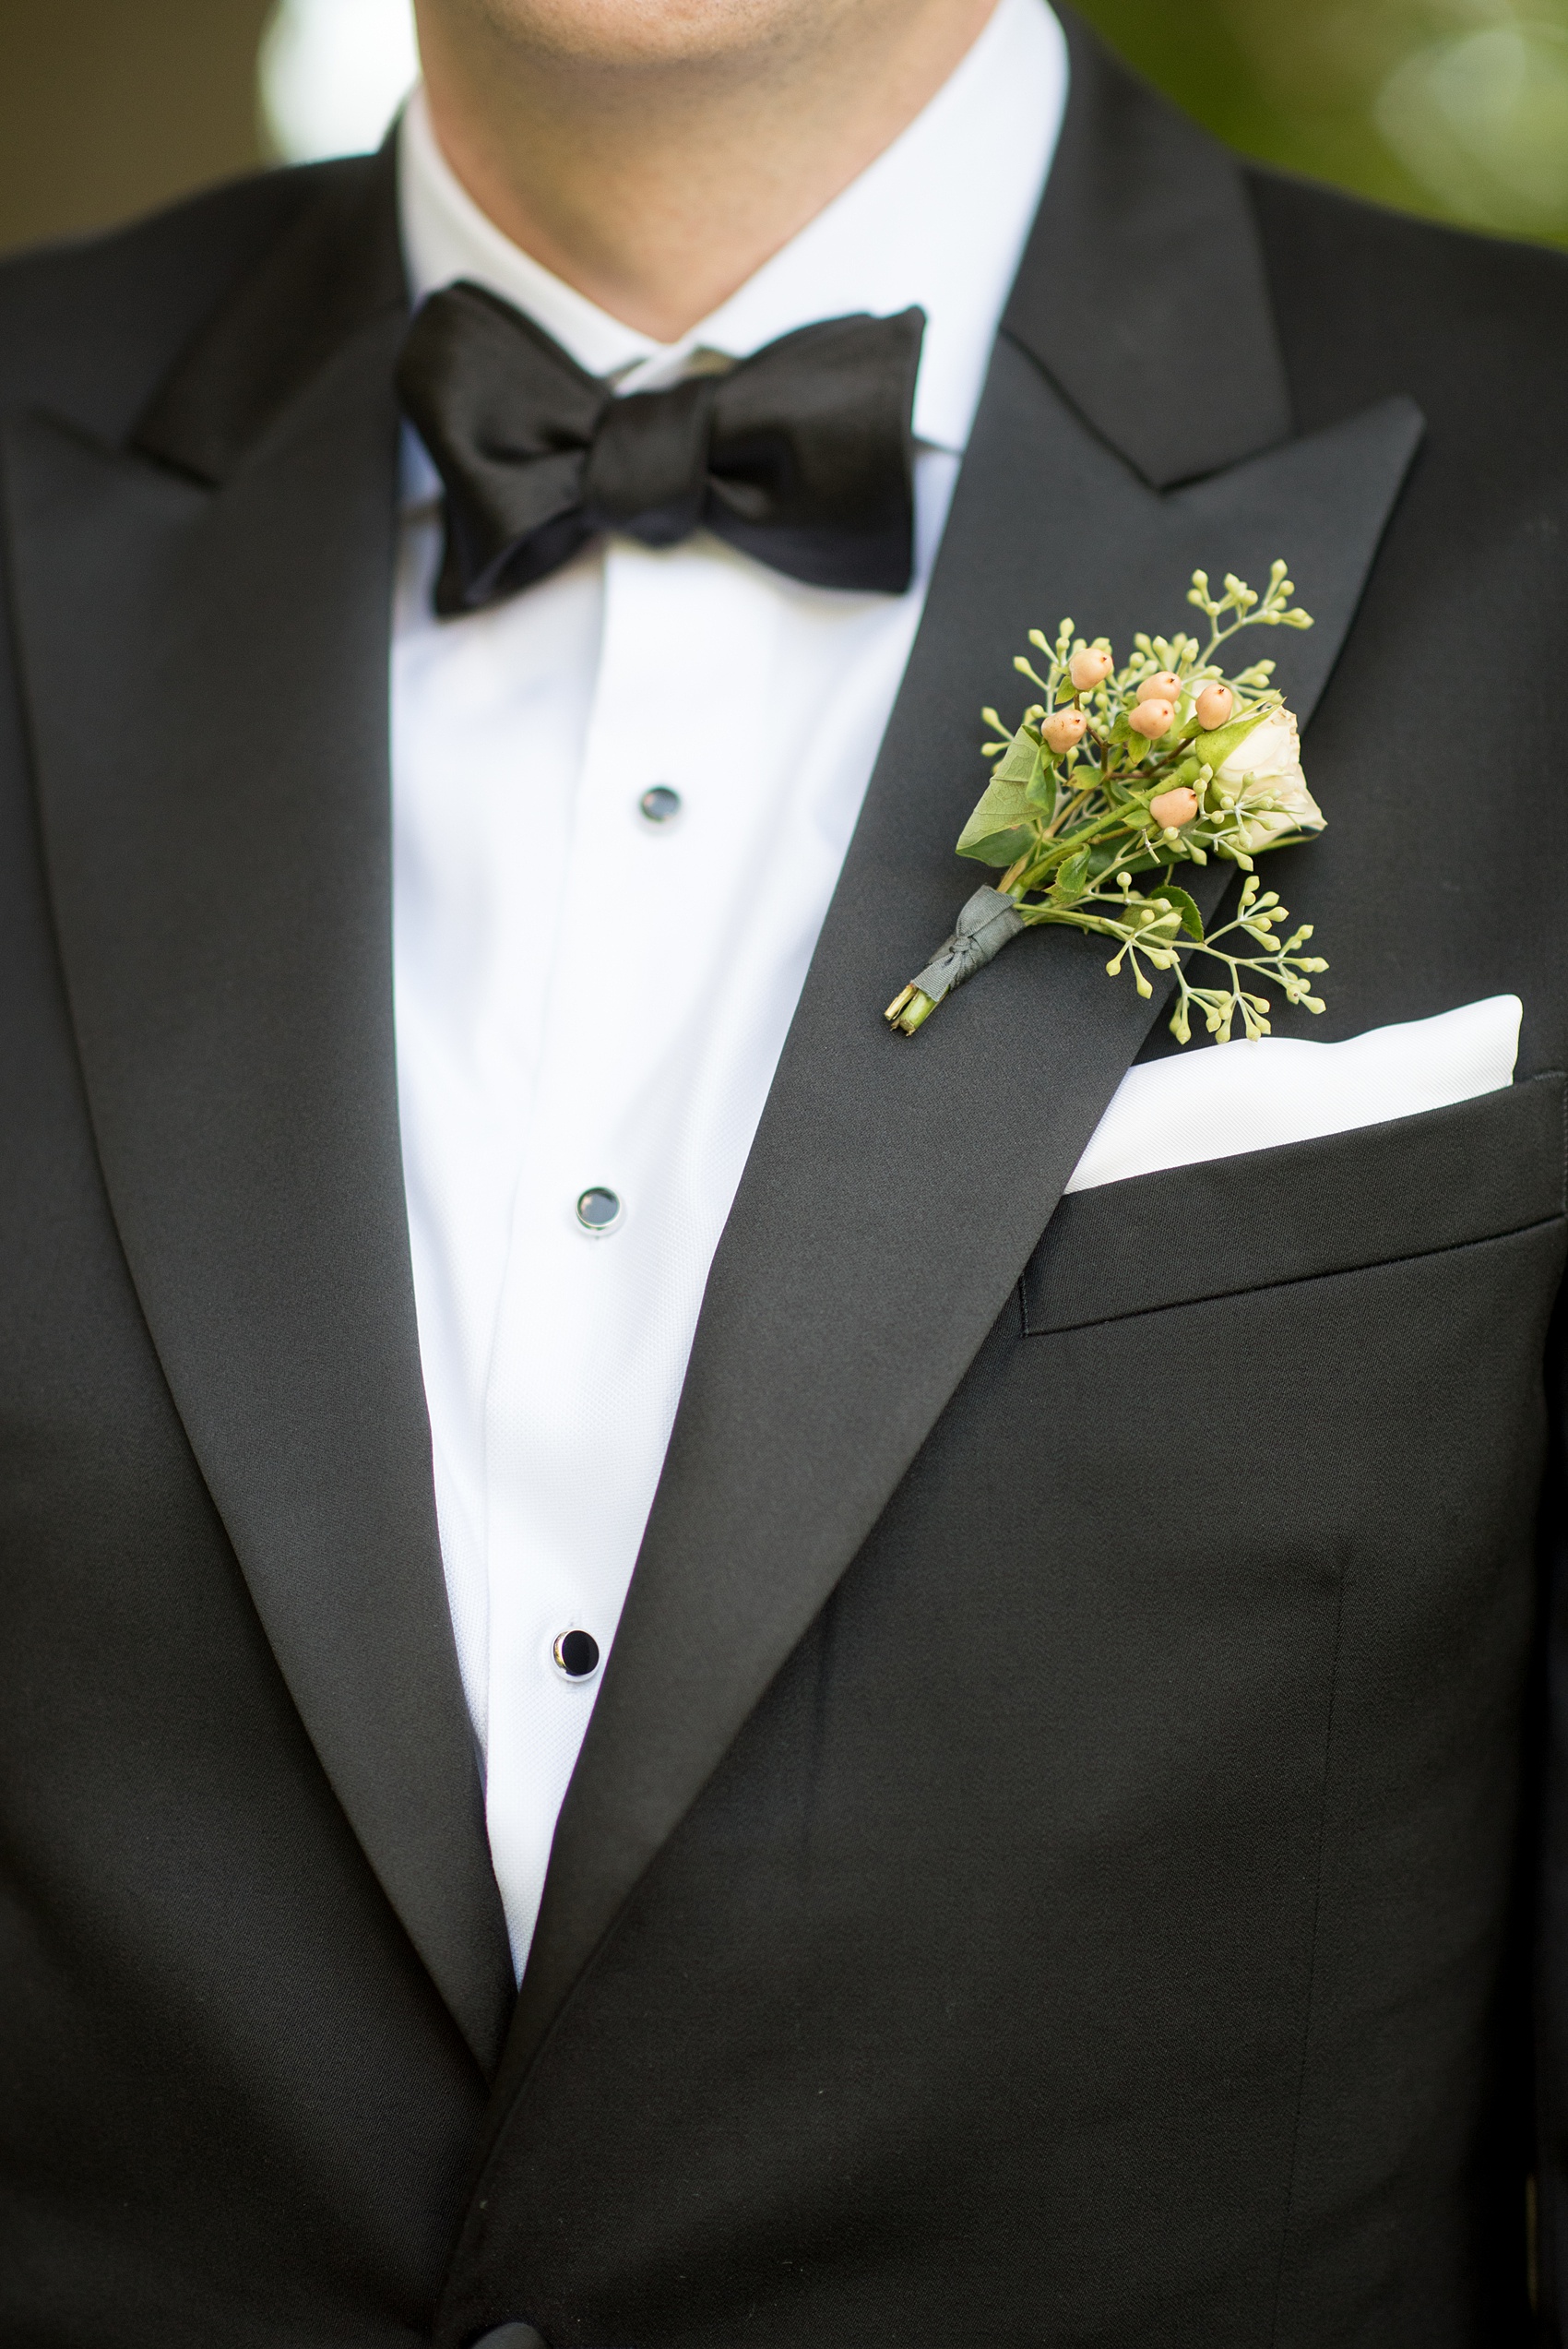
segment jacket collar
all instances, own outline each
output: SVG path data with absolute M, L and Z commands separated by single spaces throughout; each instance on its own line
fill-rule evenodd
M 1070 60 L 1070 99 L 1042 207 L 1004 318 L 1004 332 L 1033 358 L 1083 422 L 1153 487 L 1163 490 L 1198 480 L 1283 443 L 1293 430 L 1292 406 L 1253 215 L 1237 161 L 1110 55 L 1075 14 L 1062 8 Z
M 314 382 L 366 326 L 405 313 L 408 301 L 398 229 L 395 145 L 391 134 L 374 158 L 322 171 L 319 190 L 256 266 L 236 283 L 164 380 L 129 436 L 132 449 L 212 488 L 225 485 L 275 425 L 306 397 Z

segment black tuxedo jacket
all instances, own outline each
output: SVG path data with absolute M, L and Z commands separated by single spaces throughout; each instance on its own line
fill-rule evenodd
M 20 2349 L 454 2349 L 514 2317 L 562 2349 L 1393 2349 L 1561 2339 L 1568 1868 L 1550 1708 L 1568 1018 L 1568 268 L 1560 258 L 1420 227 L 1239 167 L 1073 30 L 1067 127 L 994 357 L 916 649 L 709 1287 L 663 1483 L 556 1842 L 536 1947 L 515 1998 L 439 1566 L 399 1163 L 389 971 L 387 645 L 402 290 L 387 160 L 255 179 L 104 243 L 14 264 L 0 276 L 4 583 L 0 721 L 0 2343 Z M 879 1018 L 974 882 L 951 848 L 977 789 L 976 716 L 1031 626 L 1176 626 L 1193 566 L 1259 576 L 1284 553 L 1318 628 L 1277 645 L 1329 831 L 1268 871 L 1329 955 L 1327 1041 L 1512 989 L 1526 1007 L 1517 1084 L 1471 1104 L 1069 1198 L 1062 1186 L 1124 1070 L 1164 1026 L 1075 935 L 1031 935 L 906 1044 Z M 1534 2174 L 1541 2317 L 1529 2314 L 1526 2199 Z

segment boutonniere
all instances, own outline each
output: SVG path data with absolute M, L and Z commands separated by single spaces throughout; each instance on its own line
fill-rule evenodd
M 978 890 L 960 910 L 953 934 L 885 1014 L 897 1031 L 912 1036 L 946 996 L 1025 929 L 1044 924 L 1068 925 L 1114 941 L 1108 973 L 1129 970 L 1141 997 L 1154 991 L 1145 967 L 1176 973 L 1178 996 L 1170 1029 L 1182 1044 L 1189 1040 L 1194 1010 L 1218 1041 L 1229 1042 L 1238 1014 L 1248 1038 L 1269 1033 L 1267 985 L 1314 1014 L 1324 1008 L 1309 982 L 1327 962 L 1301 950 L 1313 935 L 1310 924 L 1282 936 L 1289 917 L 1275 891 L 1262 891 L 1253 864 L 1257 854 L 1320 833 L 1325 823 L 1305 783 L 1295 718 L 1271 684 L 1275 664 L 1266 659 L 1229 675 L 1216 658 L 1230 640 L 1253 626 L 1310 628 L 1281 561 L 1262 595 L 1230 574 L 1218 598 L 1199 570 L 1187 599 L 1207 616 L 1209 638 L 1135 636 L 1134 659 L 1119 670 L 1108 640 L 1084 641 L 1065 619 L 1053 644 L 1031 630 L 1045 674 L 1021 655 L 1014 665 L 1043 692 L 1011 734 L 992 708 L 980 713 L 996 736 L 983 753 L 995 760 L 991 781 L 957 841 L 957 853 L 1004 870 L 999 883 Z M 1246 875 L 1235 917 L 1206 936 L 1197 906 L 1172 876 L 1182 862 L 1204 866 L 1212 856 L 1234 862 Z M 1193 984 L 1187 965 L 1204 957 L 1210 984 Z

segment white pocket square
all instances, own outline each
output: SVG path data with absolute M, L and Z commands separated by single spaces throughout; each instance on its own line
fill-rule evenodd
M 1167 1169 L 1311 1139 L 1460 1103 L 1512 1084 L 1523 1008 L 1517 996 L 1493 996 L 1418 1021 L 1384 1026 L 1335 1044 L 1274 1037 L 1201 1048 L 1129 1069 L 1065 1187 L 1075 1192 Z

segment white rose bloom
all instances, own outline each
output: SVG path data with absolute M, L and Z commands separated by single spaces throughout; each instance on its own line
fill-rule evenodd
M 1279 706 L 1268 711 L 1215 769 L 1219 782 L 1239 792 L 1238 810 L 1244 817 L 1255 802 L 1265 803 L 1243 825 L 1243 844 L 1249 853 L 1259 851 L 1287 834 L 1321 832 L 1326 822 L 1308 789 L 1301 763 L 1296 717 L 1289 709 Z

